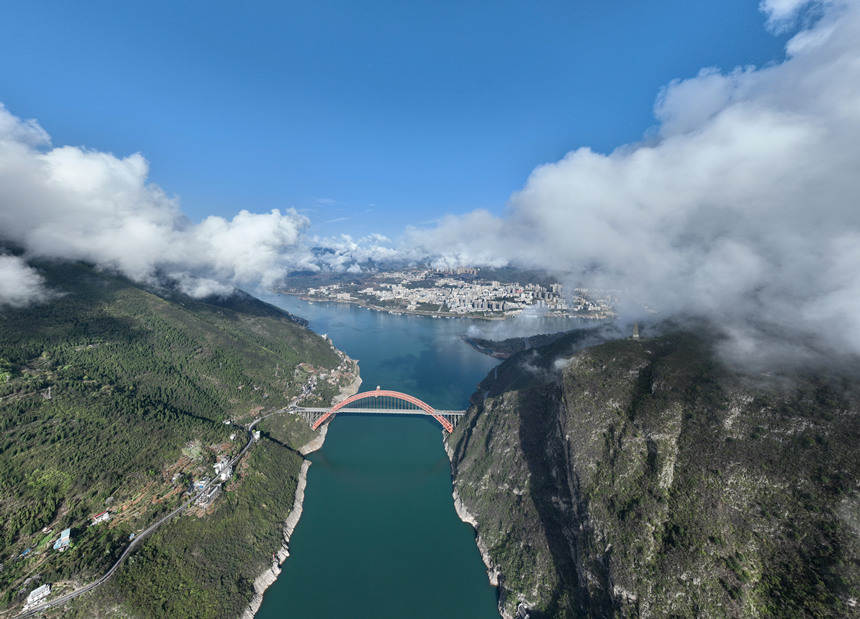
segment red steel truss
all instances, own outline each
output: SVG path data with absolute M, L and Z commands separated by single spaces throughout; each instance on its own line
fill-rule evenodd
M 322 416 L 311 426 L 314 431 L 321 426 L 326 420 L 334 415 L 341 409 L 356 401 L 371 398 L 386 397 L 391 397 L 417 406 L 436 419 L 443 427 L 449 433 L 453 431 L 453 425 L 449 421 L 439 414 L 430 406 L 421 400 L 411 395 L 395 391 L 376 389 L 377 390 L 355 394 L 333 406 L 329 411 Z

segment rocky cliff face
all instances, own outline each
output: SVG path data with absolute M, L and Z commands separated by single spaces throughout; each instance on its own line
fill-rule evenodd
M 706 344 L 692 335 L 681 333 L 653 340 L 612 342 L 574 353 L 566 340 L 509 359 L 481 385 L 469 414 L 448 439 L 459 500 L 476 522 L 480 543 L 502 590 L 500 608 L 505 616 L 558 617 L 589 616 L 798 616 L 844 616 L 857 613 L 860 596 L 860 450 L 860 397 L 856 374 L 779 376 L 738 374 L 717 362 Z

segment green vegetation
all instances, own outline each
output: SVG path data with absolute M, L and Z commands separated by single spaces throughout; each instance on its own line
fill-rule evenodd
M 0 383 L 7 383 L 12 377 L 12 372 L 13 368 L 12 363 L 5 359 L 0 358 Z
M 431 312 L 439 311 L 441 306 L 437 303 L 419 303 L 416 308 L 418 311 Z M 442 309 L 447 310 L 447 308 L 443 306 Z
M 158 531 L 133 554 L 114 579 L 104 585 L 96 603 L 86 599 L 74 605 L 67 613 L 81 618 L 93 616 L 96 608 L 120 605 L 129 616 L 154 619 L 163 617 L 216 618 L 239 616 L 251 600 L 254 580 L 264 569 L 271 566 L 271 557 L 282 545 L 282 525 L 292 507 L 297 479 L 302 461 L 301 456 L 269 441 L 265 441 L 254 449 L 245 469 L 227 485 L 227 490 L 216 503 L 213 513 L 204 517 L 184 516 Z
M 296 450 L 305 445 L 317 434 L 311 430 L 309 425 L 299 416 L 292 414 L 278 414 L 265 419 L 256 426 L 264 437 L 291 449 Z
M 87 581 L 101 575 L 124 549 L 129 537 L 183 501 L 189 481 L 211 475 L 216 456 L 237 454 L 248 438 L 244 430 L 223 423 L 227 419 L 242 420 L 285 407 L 300 393 L 307 376 L 338 367 L 342 360 L 330 345 L 288 314 L 241 293 L 217 302 L 197 301 L 168 290 L 150 290 L 79 264 L 44 264 L 39 267 L 57 296 L 50 302 L 20 310 L 3 310 L 0 314 L 0 477 L 0 606 L 18 605 L 38 582 Z M 145 545 L 147 576 L 155 582 L 164 576 L 155 568 L 182 537 L 192 540 L 200 528 L 225 518 L 236 531 L 251 528 L 242 543 L 249 555 L 222 549 L 214 560 L 233 573 L 236 561 L 255 569 L 274 549 L 274 538 L 291 503 L 299 457 L 287 448 L 271 446 L 252 449 L 251 468 L 211 516 L 178 520 Z M 264 487 L 271 491 L 277 467 L 284 472 L 278 482 L 286 494 L 266 503 L 272 509 L 238 509 Z M 144 592 L 124 588 L 124 567 L 110 595 L 140 608 L 155 609 L 156 600 L 143 601 Z M 226 588 L 214 607 L 231 608 L 246 601 L 247 585 Z M 64 528 L 72 528 L 70 548 L 61 553 L 52 548 Z M 187 593 L 211 600 L 196 572 Z M 326 397 L 337 388 L 320 379 L 310 399 Z M 112 520 L 90 528 L 90 516 L 109 508 Z M 204 554 L 199 563 L 184 556 L 188 570 L 203 569 L 212 558 Z M 267 467 L 268 473 L 257 471 L 254 463 Z M 256 478 L 265 474 L 266 484 Z
M 483 279 L 488 280 L 494 280 L 502 283 L 537 284 L 546 287 L 559 281 L 558 276 L 543 271 L 523 269 L 511 266 L 497 268 L 483 267 L 478 271 L 478 276 Z
M 707 343 L 685 332 L 665 337 L 641 342 L 615 341 L 574 354 L 575 342 L 561 339 L 547 347 L 513 356 L 479 387 L 490 396 L 472 409 L 448 440 L 454 449 L 455 483 L 465 506 L 478 520 L 480 537 L 503 575 L 504 605 L 511 614 L 522 601 L 539 617 L 622 615 L 687 616 L 846 616 L 860 597 L 860 497 L 856 490 L 860 461 L 856 446 L 860 437 L 860 399 L 855 390 L 857 371 L 747 377 L 719 364 Z

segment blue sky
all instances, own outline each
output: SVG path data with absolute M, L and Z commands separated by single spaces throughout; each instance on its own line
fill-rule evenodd
M 768 32 L 757 2 L 749 0 L 588 0 L 561 2 L 153 2 L 57 2 L 6 0 L 0 10 L 0 100 L 14 116 L 37 119 L 55 146 L 73 145 L 126 157 L 139 151 L 150 164 L 149 179 L 180 200 L 182 211 L 196 222 L 211 214 L 230 218 L 242 209 L 258 213 L 293 207 L 310 219 L 310 235 L 383 233 L 395 239 L 407 225 L 423 226 L 447 214 L 463 214 L 480 208 L 501 215 L 512 193 L 522 188 L 533 169 L 583 145 L 602 153 L 640 140 L 654 124 L 653 107 L 661 88 L 676 78 L 693 78 L 702 67 L 764 66 L 784 60 L 787 34 Z

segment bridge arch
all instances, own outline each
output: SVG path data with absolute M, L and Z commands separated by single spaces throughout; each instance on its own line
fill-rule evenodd
M 313 431 L 318 429 L 326 420 L 335 415 L 338 411 L 355 402 L 360 400 L 384 396 L 392 397 L 414 405 L 418 407 L 436 419 L 448 433 L 453 432 L 453 424 L 429 405 L 421 400 L 415 397 L 405 393 L 377 388 L 376 390 L 359 393 L 353 395 L 338 403 L 316 421 L 312 426 Z

